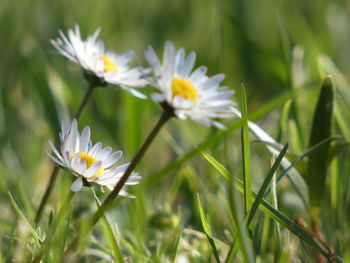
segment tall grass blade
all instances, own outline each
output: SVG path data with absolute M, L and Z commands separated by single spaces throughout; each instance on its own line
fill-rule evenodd
M 231 211 L 232 216 L 234 221 L 233 228 L 234 237 L 241 252 L 244 260 L 242 261 L 246 262 L 251 263 L 255 262 L 255 258 L 251 241 L 248 234 L 248 230 L 245 223 L 244 217 L 245 217 L 243 208 L 241 205 L 237 189 L 235 188 L 233 176 L 229 181 L 230 186 L 229 189 L 229 200 Z M 235 245 L 232 250 L 235 251 Z M 245 191 L 245 186 L 244 189 Z
M 317 250 L 323 255 L 327 257 L 328 255 L 328 250 L 321 244 L 316 240 L 305 230 L 295 223 L 282 213 L 276 209 L 267 201 L 263 198 L 260 203 L 259 208 L 260 210 L 269 216 L 274 220 L 279 223 L 297 236 L 302 240 L 306 242 L 309 246 Z M 239 179 L 235 177 L 232 178 L 235 187 L 242 193 L 244 192 L 244 186 L 243 182 Z M 230 175 L 229 171 L 226 169 L 217 171 L 225 178 Z M 344 262 L 340 257 L 336 257 L 337 262 Z M 256 198 L 257 194 L 253 191 L 253 197 Z M 212 163 L 215 160 L 212 156 Z
M 103 215 L 102 219 L 101 217 L 101 223 L 103 227 L 105 233 L 112 249 L 114 258 L 117 263 L 124 263 L 124 261 L 114 232 L 110 222 L 109 221 L 106 215 Z M 92 188 L 93 195 L 95 199 L 95 201 L 98 207 L 100 207 L 101 204 L 94 190 Z
M 272 167 L 269 171 L 268 174 L 264 180 L 262 186 L 261 186 L 253 204 L 248 217 L 247 223 L 248 227 L 250 225 L 255 214 L 260 204 L 273 177 L 277 169 L 286 153 L 288 148 L 288 144 L 286 144 L 281 151 L 277 158 Z
M 8 196 L 9 194 L 10 201 L 15 210 L 20 217 L 27 225 L 31 233 L 35 240 L 37 245 L 40 246 L 43 241 L 30 222 L 21 210 L 14 199 L 9 190 L 8 192 Z
M 308 204 L 308 189 L 306 184 L 302 176 L 297 169 L 296 170 L 294 166 L 291 166 L 291 162 L 288 158 L 284 157 L 281 162 L 281 166 L 285 169 L 290 168 L 288 171 L 290 177 L 289 177 L 293 185 L 297 186 L 296 187 L 299 191 L 300 196 L 304 201 L 304 203 Z M 275 156 L 279 154 L 279 152 L 276 148 L 271 146 L 270 143 L 274 145 L 278 144 L 274 139 L 261 128 L 256 124 L 253 122 L 249 121 L 248 126 L 251 131 L 256 137 L 265 142 L 267 142 L 266 147 L 270 154 L 275 155 Z M 241 113 L 237 110 L 233 108 L 232 109 L 233 113 L 238 117 L 241 118 Z
M 230 179 L 230 175 L 228 170 L 220 163 L 216 160 L 209 154 L 203 151 L 201 152 L 202 158 L 203 156 L 205 160 L 207 160 L 218 172 L 219 170 L 219 174 L 223 176 L 224 178 L 228 180 Z
M 333 98 L 334 94 L 333 85 L 331 77 L 326 77 L 321 88 L 314 115 L 310 137 L 309 148 L 330 137 L 331 137 L 331 131 L 333 111 Z M 322 147 L 315 151 L 309 156 L 306 180 L 309 187 L 310 202 L 312 206 L 320 206 L 325 194 L 325 185 L 327 173 L 328 173 L 329 161 L 330 143 L 325 143 Z
M 203 229 L 207 237 L 209 243 L 211 247 L 215 258 L 218 263 L 220 263 L 220 260 L 218 251 L 215 244 L 214 240 L 209 224 L 207 220 L 204 212 L 202 207 L 200 199 L 199 194 L 197 194 L 196 201 L 196 205 L 200 214 L 200 217 Z
M 282 180 L 284 176 L 288 175 L 288 172 L 294 167 L 302 160 L 306 157 L 310 155 L 314 152 L 322 148 L 326 144 L 328 144 L 333 141 L 339 139 L 339 137 L 335 136 L 333 137 L 327 138 L 313 146 L 308 149 L 302 154 L 295 158 L 293 162 L 279 175 L 277 179 L 277 183 L 281 181 Z
M 236 258 L 238 251 L 238 242 L 234 242 L 231 246 L 229 251 L 226 257 L 225 263 L 229 263 L 234 262 L 235 257 Z
M 247 105 L 246 98 L 245 88 L 242 82 L 242 87 L 241 91 L 242 95 L 241 102 L 241 113 L 242 125 L 241 132 L 242 150 L 243 170 L 244 192 L 245 214 L 248 214 L 252 204 L 252 193 L 251 195 L 252 187 L 251 171 L 250 154 L 250 149 L 249 138 Z
M 280 120 L 280 125 L 279 132 L 278 141 L 283 141 L 283 138 L 281 138 L 287 134 L 288 122 L 290 110 L 292 102 L 291 100 L 290 100 L 286 102 L 282 109 Z

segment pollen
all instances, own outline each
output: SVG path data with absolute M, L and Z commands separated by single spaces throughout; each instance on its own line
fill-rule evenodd
M 107 56 L 101 56 L 102 59 L 104 63 L 104 67 L 103 71 L 106 72 L 110 72 L 110 71 L 114 72 L 118 72 L 119 68 L 118 70 L 117 64 L 116 66 Z
M 195 103 L 198 99 L 198 93 L 197 88 L 193 86 L 191 82 L 185 79 L 181 78 L 176 78 L 176 77 L 172 79 L 172 97 L 174 98 L 178 96 L 179 96 L 185 99 L 189 99 L 194 101 Z
M 91 167 L 97 160 L 97 159 L 85 153 L 81 152 L 79 152 L 80 159 L 86 162 L 87 169 Z M 98 172 L 94 174 L 91 178 L 97 177 L 101 175 L 104 171 L 104 169 L 105 168 L 101 167 Z

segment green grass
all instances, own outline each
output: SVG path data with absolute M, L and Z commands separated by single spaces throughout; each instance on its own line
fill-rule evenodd
M 133 65 L 146 65 L 141 53 L 150 43 L 160 55 L 166 40 L 171 40 L 175 45 L 197 53 L 196 66 L 207 65 L 210 76 L 221 72 L 226 75 L 224 84 L 235 90 L 238 113 L 242 113 L 242 120 L 237 117 L 225 120 L 226 130 L 204 127 L 192 121 L 172 119 L 159 134 L 135 170 L 142 176 L 141 184 L 129 188 L 135 199 L 118 198 L 86 238 L 80 241 L 76 259 L 80 262 L 134 262 L 179 262 L 184 256 L 191 262 L 295 262 L 314 262 L 315 252 L 327 255 L 328 246 L 334 250 L 337 262 L 350 262 L 350 147 L 350 94 L 349 90 L 350 72 L 350 10 L 346 1 L 240 0 L 236 1 L 182 0 L 83 1 L 3 0 L 0 9 L 1 54 L 0 67 L 0 237 L 0 262 L 29 262 L 40 254 L 45 262 L 61 262 L 66 248 L 80 231 L 86 231 L 84 221 L 97 210 L 98 204 L 108 195 L 95 188 L 95 194 L 87 187 L 70 199 L 69 191 L 73 178 L 69 173 L 61 171 L 39 226 L 34 225 L 35 214 L 49 179 L 52 165 L 46 153 L 48 139 L 57 139 L 60 119 L 69 119 L 76 111 L 87 87 L 79 67 L 58 56 L 48 42 L 61 28 L 64 32 L 76 24 L 80 24 L 84 37 L 101 27 L 101 37 L 108 48 L 121 52 L 132 49 L 137 53 Z M 89 125 L 92 131 L 92 140 L 124 152 L 123 162 L 130 161 L 161 114 L 161 108 L 150 100 L 140 100 L 122 91 L 110 87 L 97 89 L 80 118 L 79 128 Z M 314 115 L 323 80 L 329 74 L 333 77 L 334 92 L 332 121 L 326 136 L 311 141 L 310 136 L 315 130 Z M 316 187 L 318 192 L 320 231 L 325 245 L 310 234 L 311 224 L 309 190 Z M 317 157 L 325 145 L 329 146 L 329 156 L 320 164 Z M 325 168 L 328 174 L 322 176 L 323 187 L 317 188 L 317 173 Z M 241 87 L 241 80 L 245 83 L 245 93 Z M 304 226 L 294 220 L 302 218 Z M 152 93 L 149 86 L 144 93 Z

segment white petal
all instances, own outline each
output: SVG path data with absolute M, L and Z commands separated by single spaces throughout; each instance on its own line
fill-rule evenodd
M 134 55 L 134 51 L 128 51 L 122 54 L 119 54 L 115 56 L 112 56 L 106 55 L 111 58 L 113 62 L 114 62 L 120 67 L 126 66 L 130 61 L 133 57 Z
M 201 87 L 203 89 L 207 89 L 214 86 L 218 85 L 225 77 L 225 75 L 223 74 L 219 74 L 217 75 L 216 75 L 210 78 L 204 83 L 203 84 Z
M 113 170 L 113 172 L 114 174 L 123 173 L 126 171 L 130 163 L 127 163 L 120 166 L 116 167 L 115 167 L 109 171 Z
M 125 191 L 126 190 L 121 189 L 121 191 L 119 193 L 120 196 L 122 196 L 130 198 L 134 198 L 136 197 L 132 195 Z
M 77 125 L 77 121 L 78 120 L 74 119 L 71 124 L 70 129 L 69 135 L 70 139 L 69 138 L 70 143 L 69 148 L 70 152 L 77 152 L 79 149 L 79 133 Z
M 50 139 L 48 142 L 51 148 L 57 157 L 61 162 L 65 162 L 64 161 L 62 157 L 54 145 L 51 141 Z
M 175 49 L 172 43 L 170 42 L 166 42 L 165 47 L 163 59 L 163 68 L 164 70 L 163 75 L 163 79 L 166 81 L 170 79 L 174 76 L 175 64 Z
M 70 167 L 70 155 L 68 151 L 65 151 L 63 154 L 64 164 L 65 162 L 68 166 L 69 164 L 69 169 Z
M 85 172 L 83 176 L 86 178 L 89 178 L 96 174 L 100 169 L 102 165 L 102 162 L 101 161 L 97 161 L 89 167 Z
M 195 61 L 196 56 L 195 52 L 191 52 L 186 58 L 183 62 L 180 68 L 178 73 L 184 77 L 187 77 L 193 68 Z
M 66 122 L 62 120 L 61 122 L 61 126 L 62 136 L 66 135 L 68 132 L 68 127 Z
M 226 127 L 222 124 L 221 123 L 216 121 L 212 121 L 212 124 L 218 128 L 219 129 L 225 129 Z
M 165 99 L 163 94 L 159 93 L 153 93 L 151 96 L 152 99 L 156 102 L 163 102 Z
M 134 96 L 141 99 L 146 99 L 147 97 L 147 96 L 140 92 L 132 88 L 123 87 L 122 85 L 122 88 L 130 93 Z
M 90 128 L 87 125 L 82 132 L 80 139 L 79 152 L 87 152 L 91 134 Z
M 89 150 L 88 155 L 92 156 L 93 157 L 100 151 L 102 147 L 102 143 L 100 142 L 97 143 Z
M 113 176 L 118 173 L 118 167 L 114 167 L 110 169 L 105 169 L 104 174 L 103 172 L 103 176 L 100 176 L 99 179 L 104 180 Z
M 190 79 L 188 79 L 192 82 L 195 82 L 204 76 L 205 76 L 206 72 L 207 72 L 207 68 L 204 66 L 198 68 L 190 75 Z
M 75 154 L 72 160 L 71 165 L 71 169 L 75 171 L 77 174 L 82 175 L 83 175 L 86 169 L 86 163 L 83 159 L 82 161 L 79 154 Z
M 93 34 L 93 35 L 89 37 L 87 38 L 93 42 L 95 42 L 96 41 L 101 30 L 101 28 L 97 28 Z
M 183 120 L 187 119 L 186 112 L 187 111 L 179 110 L 175 110 L 175 114 L 179 119 Z
M 118 161 L 121 157 L 122 156 L 122 152 L 121 151 L 117 151 L 110 155 L 107 159 L 103 161 L 103 166 L 106 168 L 110 167 L 112 165 Z
M 101 150 L 101 151 L 97 153 L 95 158 L 102 161 L 106 159 L 112 151 L 112 148 L 110 147 L 105 147 L 105 148 Z
M 141 175 L 140 177 L 137 173 L 133 173 L 128 179 L 126 183 L 124 184 L 129 185 L 134 185 L 139 184 L 139 180 L 141 179 Z
M 71 191 L 76 192 L 80 191 L 83 185 L 83 183 L 82 178 L 78 177 L 80 178 L 77 178 L 74 182 L 71 187 Z
M 168 64 L 174 64 L 175 54 L 175 49 L 173 45 L 170 41 L 167 41 L 165 44 L 165 46 L 163 58 L 163 66 L 166 66 Z
M 91 150 L 92 146 L 92 141 L 90 140 L 88 144 L 88 151 L 86 152 L 89 152 Z
M 175 108 L 180 109 L 189 109 L 193 107 L 194 105 L 194 101 L 190 99 L 185 99 L 180 96 L 176 96 L 173 100 L 173 102 L 172 103 Z
M 176 70 L 179 74 L 181 76 L 180 72 L 179 72 L 184 62 L 184 58 L 185 52 L 183 48 L 180 48 L 177 52 L 175 58 L 175 68 Z
M 148 46 L 147 50 L 144 53 L 144 55 L 147 61 L 153 69 L 155 71 L 156 75 L 160 74 L 161 70 L 161 65 L 157 56 L 154 50 L 151 46 Z
M 62 167 L 66 167 L 67 166 L 63 163 L 65 162 L 60 161 L 60 160 L 53 156 L 49 153 L 47 153 L 52 160 L 60 166 Z

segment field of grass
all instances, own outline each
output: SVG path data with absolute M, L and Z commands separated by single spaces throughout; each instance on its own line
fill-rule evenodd
M 350 5 L 348 1 L 256 0 L 118 0 L 85 1 L 2 0 L 0 6 L 0 34 L 1 38 L 0 81 L 0 262 L 145 262 L 350 262 L 350 54 Z M 50 179 L 53 163 L 47 154 L 48 140 L 57 141 L 61 120 L 70 121 L 79 107 L 87 87 L 81 68 L 60 55 L 48 41 L 57 36 L 60 29 L 64 32 L 78 24 L 85 38 L 101 27 L 100 37 L 108 48 L 117 52 L 136 51 L 131 65 L 148 66 L 142 54 L 150 44 L 160 56 L 168 39 L 178 48 L 184 47 L 187 55 L 192 49 L 197 55 L 195 67 L 207 65 L 209 77 L 222 72 L 226 75 L 223 85 L 235 90 L 236 117 L 223 120 L 224 130 L 204 126 L 190 120 L 171 119 L 160 131 L 135 170 L 142 178 L 139 184 L 128 188 L 134 199 L 118 197 L 90 232 L 88 220 L 98 209 L 98 199 L 101 203 L 109 194 L 96 187 L 85 187 L 72 197 L 70 188 L 74 178 L 68 171 L 60 170 L 39 222 L 34 219 Z M 123 151 L 123 164 L 131 160 L 162 114 L 162 108 L 149 98 L 141 100 L 116 87 L 108 86 L 96 89 L 84 109 L 78 122 L 80 132 L 86 124 L 92 129 L 92 141 Z M 141 90 L 147 95 L 152 94 L 153 88 L 149 86 Z M 78 236 L 83 237 L 72 247 L 72 242 Z

